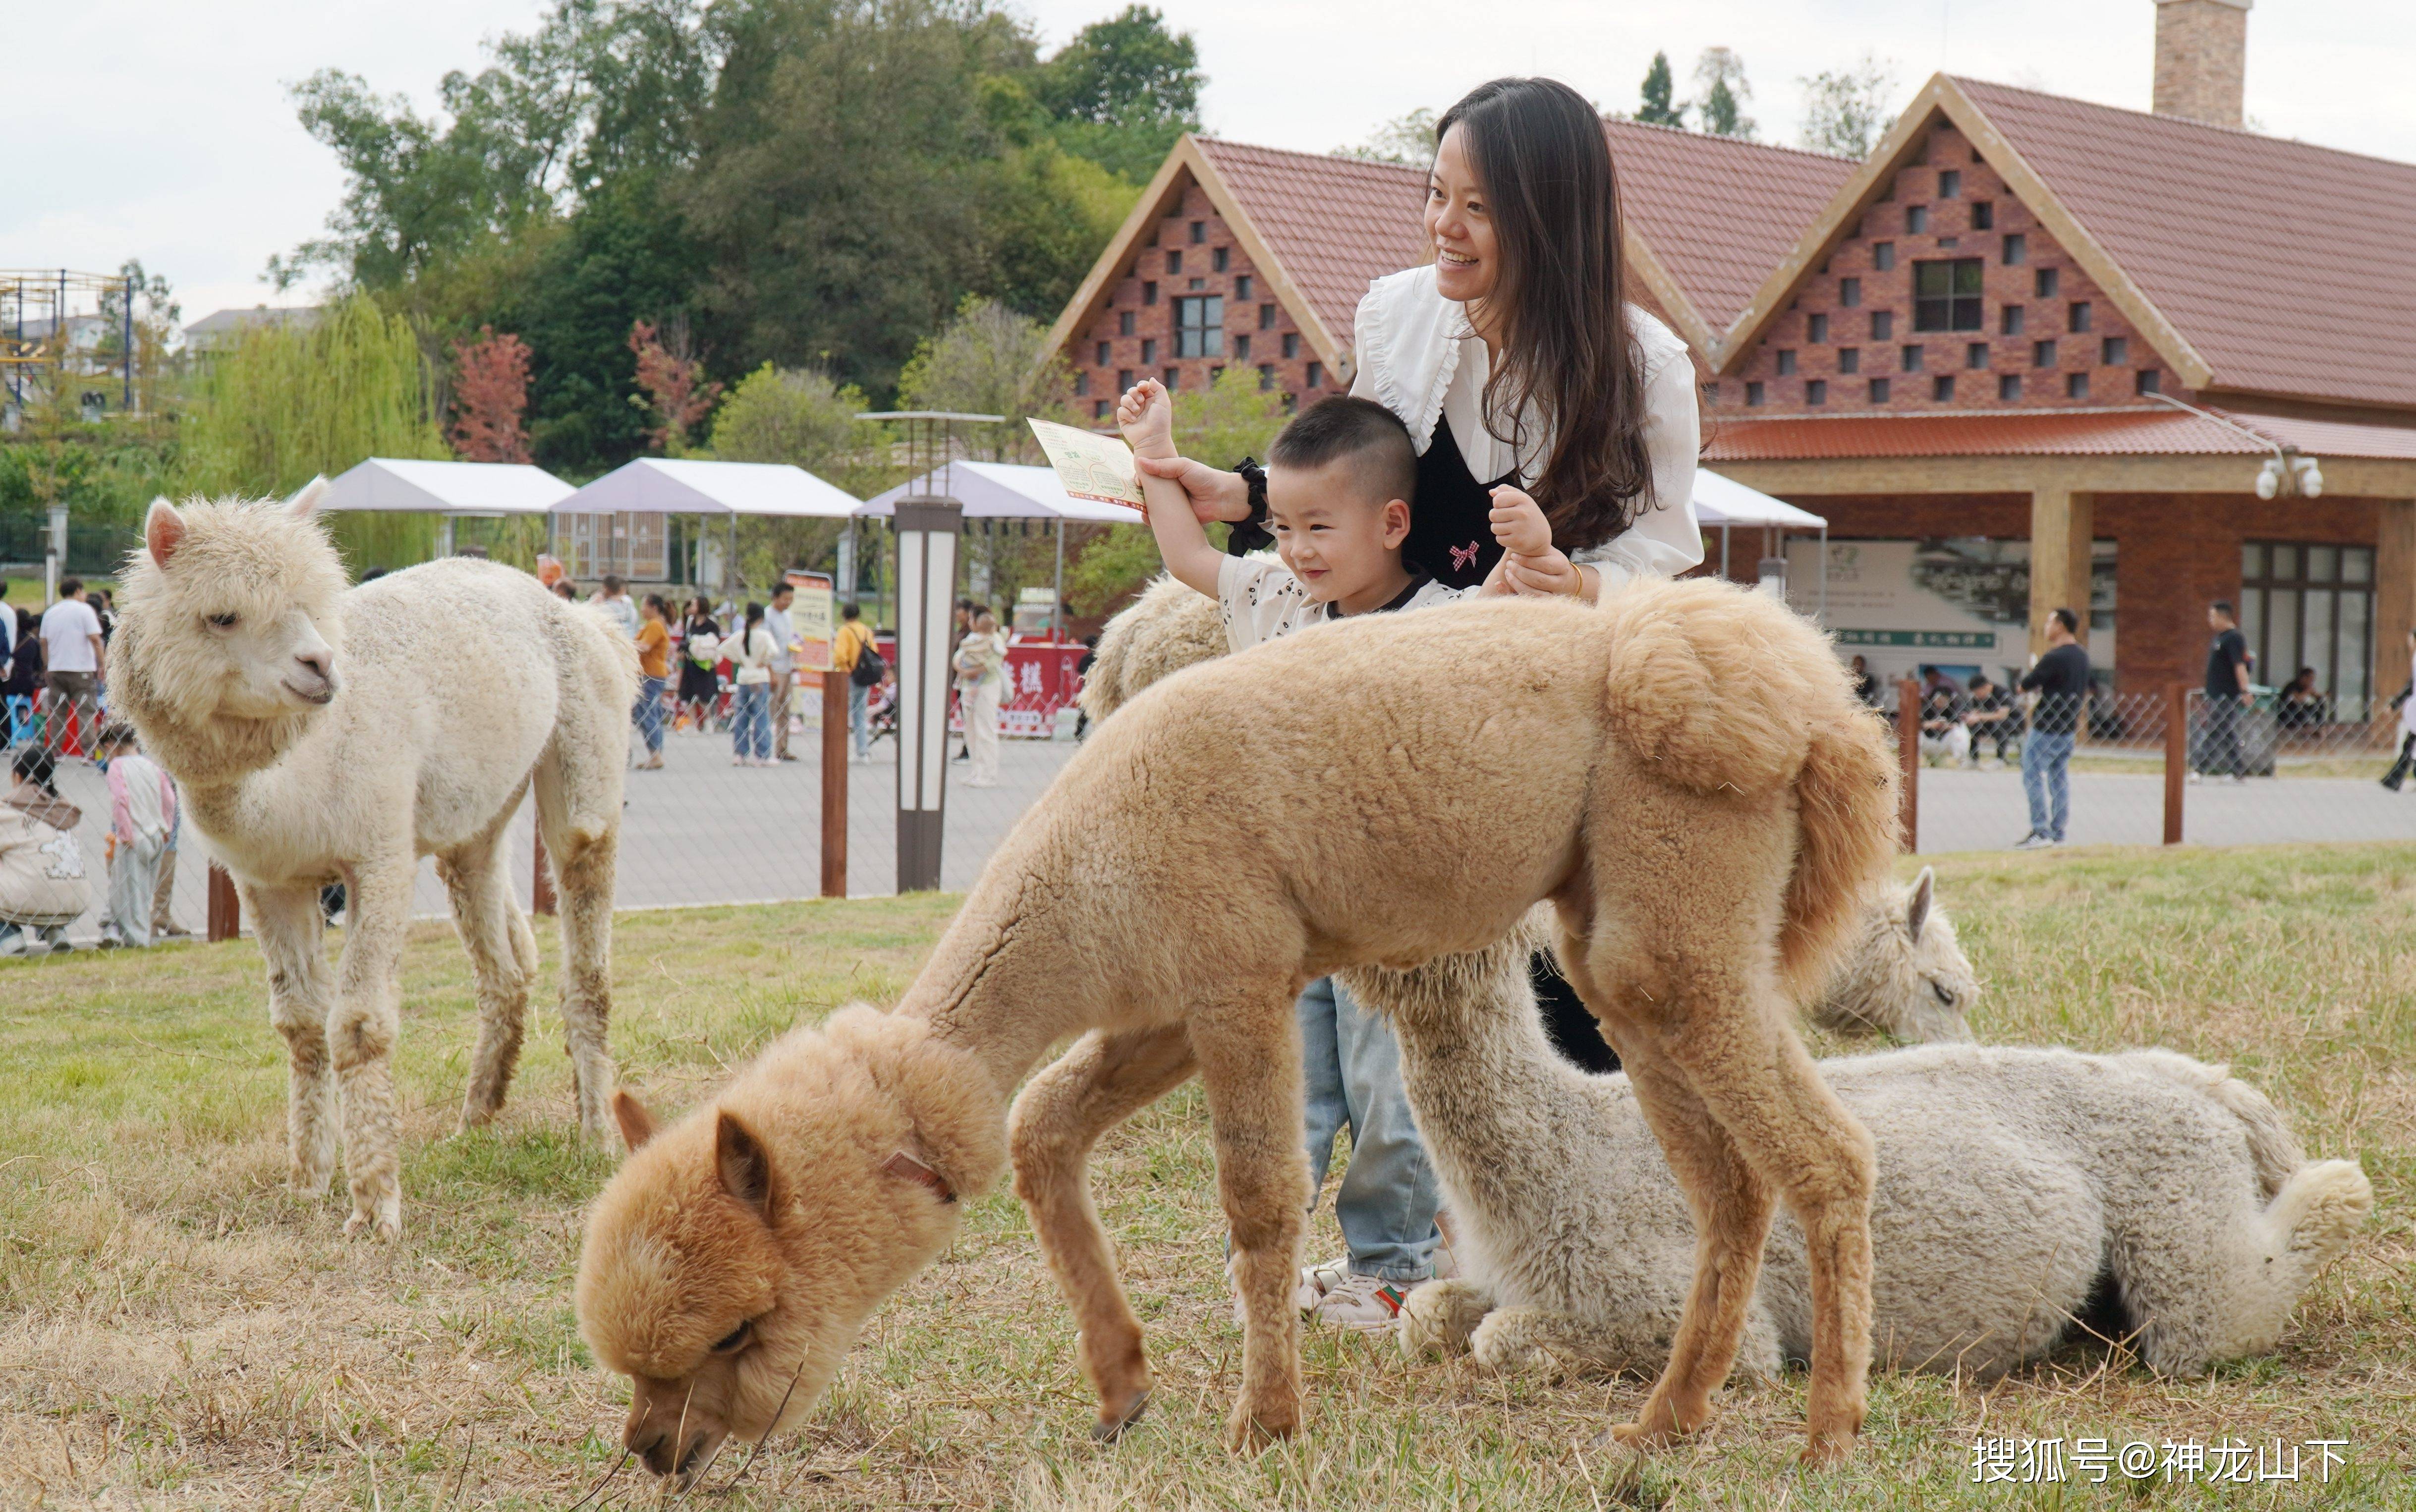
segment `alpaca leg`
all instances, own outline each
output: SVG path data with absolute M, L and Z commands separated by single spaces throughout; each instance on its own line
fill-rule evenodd
M 574 1073 L 580 1129 L 589 1141 L 610 1147 L 616 1138 L 609 1109 L 616 1076 L 609 1047 L 611 930 L 618 833 L 618 799 L 624 736 L 615 725 L 608 763 L 591 751 L 583 762 L 566 755 L 579 745 L 566 732 L 557 736 L 555 752 L 538 764 L 533 780 L 537 817 L 555 872 L 565 962 L 564 1015 L 566 1042 Z M 596 792 L 609 783 L 614 805 L 609 811 L 598 809 Z
M 1507 1308 L 1487 1314 L 1469 1343 L 1475 1364 L 1502 1374 L 1546 1367 L 1559 1373 L 1606 1374 L 1652 1370 L 1664 1365 L 1680 1318 L 1673 1310 L 1646 1308 L 1613 1318 L 1593 1318 L 1534 1308 Z M 1782 1369 L 1776 1331 L 1765 1308 L 1750 1308 L 1737 1369 L 1758 1380 L 1775 1380 Z
M 501 1110 L 522 1041 L 531 978 L 517 936 L 527 930 L 504 873 L 504 827 L 500 824 L 487 834 L 439 858 L 436 870 L 445 884 L 458 933 L 471 959 L 477 990 L 478 1027 L 461 1113 L 462 1128 L 485 1125 Z
M 1081 1365 L 1101 1400 L 1095 1436 L 1110 1440 L 1143 1411 L 1152 1383 L 1140 1330 L 1118 1279 L 1112 1247 L 1093 1202 L 1087 1172 L 1088 1156 L 1101 1134 L 1188 1080 L 1195 1068 L 1186 1032 L 1180 1025 L 1117 1035 L 1086 1034 L 1066 1054 L 1035 1076 L 1015 1101 L 1008 1124 L 1017 1193 L 1025 1205 L 1049 1267 L 1078 1320 Z
M 400 1236 L 400 1129 L 392 1076 L 392 1053 L 399 1031 L 399 968 L 415 868 L 407 850 L 402 858 L 356 864 L 351 874 L 338 1002 L 327 1022 L 327 1037 L 342 1105 L 345 1168 L 354 1208 L 344 1229 L 349 1237 L 370 1230 L 381 1241 Z
M 1398 1323 L 1398 1342 L 1404 1355 L 1412 1359 L 1467 1353 L 1472 1336 L 1497 1304 L 1492 1294 L 1474 1282 L 1457 1278 L 1427 1281 L 1411 1292 L 1402 1306 Z
M 1295 1432 L 1301 1418 L 1300 1318 L 1292 1299 L 1307 1200 L 1306 1160 L 1301 1134 L 1305 1116 L 1298 1030 L 1291 982 L 1267 982 L 1258 990 L 1194 1010 L 1190 1034 L 1212 1113 L 1220 1190 L 1233 1243 L 1238 1297 L 1245 1322 L 1242 1385 L 1227 1431 L 1228 1446 L 1238 1450 Z
M 271 1021 L 289 1048 L 289 1187 L 297 1193 L 324 1197 L 334 1169 L 339 1123 L 325 1029 L 335 996 L 322 945 L 323 922 L 316 885 L 273 888 L 244 885 L 244 901 L 267 964 Z

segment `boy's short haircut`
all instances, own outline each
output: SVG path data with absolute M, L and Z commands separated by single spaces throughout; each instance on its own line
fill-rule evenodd
M 138 744 L 136 733 L 131 726 L 121 722 L 114 722 L 105 725 L 98 731 L 94 738 L 95 746 L 105 750 L 120 746 L 132 746 Z
M 1282 429 L 1269 448 L 1269 462 L 1288 467 L 1314 468 L 1345 459 L 1351 459 L 1376 500 L 1413 502 L 1417 459 L 1410 434 L 1400 419 L 1380 402 L 1336 395 L 1302 412 Z

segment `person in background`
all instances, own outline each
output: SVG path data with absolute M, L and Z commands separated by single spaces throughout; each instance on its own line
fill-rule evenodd
M 967 597 L 957 600 L 954 612 L 954 643 L 960 645 L 966 636 L 972 632 L 974 618 L 978 607 L 973 599 Z M 952 762 L 967 762 L 971 761 L 969 723 L 960 733 L 959 749 Z M 959 692 L 957 708 L 958 716 L 961 721 L 966 714 Z
M 131 727 L 113 723 L 102 729 L 96 740 L 96 754 L 104 761 L 112 805 L 109 869 L 109 904 L 103 925 L 102 945 L 144 947 L 151 943 L 150 926 L 160 862 L 176 824 L 178 807 L 173 782 L 162 769 L 141 752 Z
M 1880 706 L 1881 683 L 1868 669 L 1866 658 L 1858 654 L 1851 658 L 1850 669 L 1857 697 L 1863 703 L 1875 708 Z
M 2048 648 L 2018 682 L 2020 690 L 2036 695 L 2021 753 L 2021 766 L 2030 819 L 2030 831 L 2014 848 L 2031 850 L 2064 845 L 2069 813 L 2068 764 L 2086 707 L 2091 683 L 2091 666 L 2086 648 L 2077 643 L 2078 616 L 2072 608 L 2059 608 L 2051 612 L 2046 632 Z
M 762 604 L 751 602 L 746 606 L 742 628 L 722 649 L 732 664 L 733 702 L 732 723 L 734 766 L 774 766 L 768 718 L 768 698 L 773 651 L 772 636 L 764 627 L 765 609 Z
M 12 763 L 15 786 L 0 803 L 0 957 L 39 956 L 71 949 L 65 931 L 90 905 L 92 892 L 75 831 L 83 820 L 79 808 L 62 799 L 54 785 L 55 754 L 38 744 L 29 744 L 17 750 Z
M 998 785 L 999 750 L 998 712 L 1005 689 L 1004 638 L 998 633 L 996 619 L 987 607 L 977 607 L 953 660 L 971 767 L 965 784 L 971 788 L 992 788 Z
M 784 581 L 776 584 L 763 621 L 775 649 L 771 661 L 767 709 L 773 735 L 772 760 L 782 762 L 798 760 L 789 751 L 791 711 L 795 682 L 794 631 L 790 611 L 794 599 L 794 586 Z
M 649 594 L 642 605 L 642 621 L 635 642 L 641 667 L 641 689 L 632 714 L 647 750 L 647 758 L 637 765 L 640 770 L 661 770 L 664 764 L 662 757 L 664 715 L 663 699 L 670 674 L 672 645 L 669 624 L 671 610 L 661 595 Z
M 38 620 L 29 610 L 20 607 L 8 612 L 14 623 L 14 648 L 4 687 L 8 704 L 8 726 L 5 734 L 11 745 L 25 737 L 23 733 L 31 717 L 34 699 L 44 683 L 45 667 Z
M 2400 748 L 2396 761 L 2381 781 L 2382 786 L 2393 793 L 2400 791 L 2404 780 L 2416 766 L 2416 628 L 2411 628 L 2406 645 L 2410 657 L 2410 675 L 2408 684 L 2391 701 L 2391 707 L 2399 711 Z
M 1934 667 L 1925 668 L 1925 687 L 1919 746 L 1923 757 L 1946 759 L 1960 766 L 1971 765 L 1971 736 L 1962 718 L 1969 705 L 1961 688 Z
M 107 590 L 95 589 L 88 593 L 87 599 L 93 608 L 99 625 L 104 653 L 102 658 L 104 673 L 106 666 L 106 646 L 113 638 L 116 623 L 112 596 Z
M 719 627 L 706 598 L 702 594 L 692 597 L 682 631 L 682 658 L 678 698 L 683 720 L 691 722 L 694 733 L 705 733 L 721 692 L 717 670 Z
M 2310 730 L 2326 722 L 2327 702 L 2317 687 L 2318 673 L 2313 667 L 2303 667 L 2289 684 L 2281 689 L 2276 700 L 2276 724 L 2281 729 Z
M 5 577 L 0 577 L 0 668 L 5 668 L 12 658 L 17 636 L 17 616 L 12 608 L 5 603 L 10 583 Z
M 2201 781 L 2206 775 L 2225 776 L 2236 783 L 2245 781 L 2240 734 L 2241 719 L 2252 684 L 2245 639 L 2239 630 L 2233 604 L 2218 599 L 2208 609 L 2208 625 L 2213 632 L 2206 672 L 2204 692 L 2206 708 L 2198 767 L 2190 774 L 2189 781 Z
M 60 598 L 41 616 L 40 637 L 43 643 L 46 686 L 52 698 L 43 740 L 55 750 L 63 744 L 70 712 L 85 741 L 91 741 L 98 706 L 96 693 L 103 646 L 99 619 L 84 598 L 82 580 L 68 578 L 60 582 Z
M 1983 673 L 1974 675 L 1970 686 L 1964 722 L 1971 734 L 1971 751 L 1975 758 L 1984 745 L 1993 742 L 1996 753 L 1989 761 L 2001 767 L 2008 745 L 2018 739 L 2022 733 L 2022 718 L 2006 692 Z
M 868 704 L 870 689 L 879 684 L 884 666 L 877 651 L 872 629 L 863 622 L 859 606 L 851 602 L 841 609 L 841 622 L 832 651 L 834 669 L 847 675 L 849 717 L 853 744 L 853 760 L 859 763 L 868 762 L 870 738 Z M 870 662 L 864 660 L 870 652 Z
M 638 632 L 641 621 L 640 612 L 627 594 L 625 580 L 616 574 L 606 574 L 602 580 L 601 587 L 591 602 L 601 610 L 627 635 L 634 638 Z

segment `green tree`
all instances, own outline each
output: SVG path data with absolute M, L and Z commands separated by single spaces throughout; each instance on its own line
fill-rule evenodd
M 1221 467 L 1249 456 L 1264 459 L 1274 438 L 1287 421 L 1282 394 L 1261 388 L 1254 370 L 1229 367 L 1207 389 L 1181 391 L 1174 396 L 1174 433 L 1184 453 Z M 1146 525 L 1113 525 L 1084 541 L 1067 569 L 1066 603 L 1075 612 L 1087 615 L 1111 613 L 1163 567 L 1153 535 Z M 1227 526 L 1211 525 L 1211 538 L 1221 541 Z
M 1634 118 L 1640 123 L 1684 128 L 1684 107 L 1672 103 L 1673 83 L 1670 67 L 1665 52 L 1656 52 L 1641 85 L 1641 102 Z
M 1895 117 L 1889 103 L 1896 89 L 1892 66 L 1866 52 L 1857 64 L 1846 69 L 1799 78 L 1805 102 L 1799 140 L 1805 147 L 1857 159 L 1865 158 Z
M 1198 98 L 1204 82 L 1192 36 L 1169 31 L 1160 11 L 1136 3 L 1111 18 L 1087 25 L 1034 73 L 1032 96 L 1057 121 L 1056 139 L 1065 149 L 1138 185 L 1152 176 L 1182 133 L 1199 129 Z
M 1705 91 L 1696 109 L 1703 131 L 1753 141 L 1757 130 L 1756 122 L 1743 114 L 1743 105 L 1752 98 L 1741 56 L 1727 47 L 1710 47 L 1699 55 L 1695 70 L 1696 83 Z
M 1375 129 L 1360 145 L 1338 148 L 1336 155 L 1424 168 L 1431 163 L 1437 144 L 1437 112 L 1423 106 Z
M 968 427 L 967 445 L 980 459 L 999 461 L 1038 461 L 1039 454 L 1026 420 L 1034 416 L 1070 422 L 1071 376 L 1063 357 L 1047 355 L 1048 327 L 990 299 L 968 295 L 948 325 L 919 344 L 898 378 L 898 395 L 904 408 L 1004 415 L 1004 425 Z

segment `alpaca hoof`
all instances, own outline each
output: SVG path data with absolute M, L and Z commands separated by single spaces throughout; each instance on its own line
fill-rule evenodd
M 1228 1450 L 1236 1453 L 1254 1453 L 1294 1435 L 1297 1430 L 1297 1409 L 1287 1407 L 1283 1409 L 1266 1409 L 1255 1411 L 1238 1407 L 1227 1425 L 1226 1439 Z
M 1852 1457 L 1855 1447 L 1855 1438 L 1852 1434 L 1837 1435 L 1820 1434 L 1813 1437 L 1801 1453 L 1800 1462 L 1804 1468 L 1817 1469 L 1830 1468 L 1845 1463 Z
M 1649 1428 L 1640 1422 L 1625 1422 L 1612 1425 L 1595 1436 L 1592 1443 L 1594 1447 L 1621 1446 L 1641 1453 L 1665 1448 L 1682 1437 L 1675 1429 Z
M 365 1233 L 379 1243 L 391 1243 L 399 1238 L 400 1230 L 399 1200 L 380 1202 L 375 1209 L 358 1208 L 348 1217 L 344 1227 L 344 1235 L 348 1240 L 362 1237 Z
M 312 1170 L 299 1166 L 289 1168 L 286 1185 L 288 1191 L 298 1197 L 309 1199 L 322 1198 L 325 1195 L 332 1177 L 332 1170 Z
M 1143 1389 L 1134 1394 L 1120 1412 L 1111 1413 L 1103 1409 L 1092 1430 L 1094 1441 L 1104 1444 L 1116 1442 L 1125 1430 L 1140 1421 L 1144 1414 L 1150 1399 L 1150 1391 Z
M 1490 1314 L 1467 1338 L 1472 1361 L 1483 1369 L 1501 1374 L 1521 1373 L 1548 1363 L 1548 1356 L 1518 1327 L 1512 1314 L 1505 1310 Z

